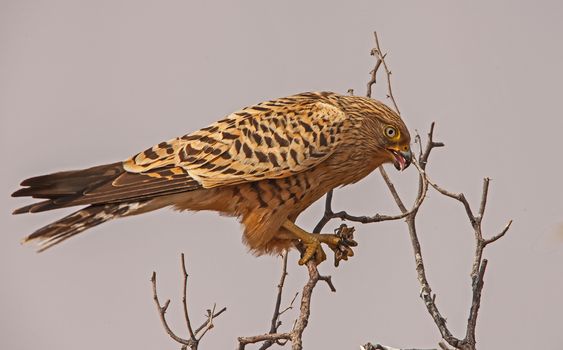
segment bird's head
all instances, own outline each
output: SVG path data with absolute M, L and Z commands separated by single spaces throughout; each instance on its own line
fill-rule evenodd
M 398 119 L 398 122 L 389 121 L 388 123 L 383 122 L 379 128 L 380 138 L 379 136 L 380 144 L 385 150 L 388 161 L 393 163 L 396 169 L 401 171 L 407 168 L 411 164 L 413 156 L 410 147 L 410 135 L 402 120 Z
M 359 122 L 358 127 L 363 135 L 362 142 L 360 151 L 367 152 L 374 155 L 374 165 L 378 166 L 384 163 L 393 163 L 396 168 L 401 171 L 405 169 L 411 164 L 413 157 L 410 146 L 411 139 L 410 134 L 405 124 L 398 113 L 397 113 L 382 102 L 368 97 L 352 96 L 342 96 L 340 99 L 343 103 L 346 113 L 354 119 Z
M 365 103 L 363 107 L 364 125 L 371 135 L 371 139 L 378 151 L 379 158 L 385 163 L 393 163 L 396 169 L 401 171 L 407 168 L 411 163 L 413 159 L 413 155 L 410 146 L 411 139 L 410 134 L 405 124 L 399 115 L 394 111 L 383 103 L 379 101 L 371 99 L 364 98 L 360 101 Z

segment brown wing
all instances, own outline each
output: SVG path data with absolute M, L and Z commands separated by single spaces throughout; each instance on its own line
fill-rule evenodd
M 121 163 L 117 163 L 76 171 L 62 172 L 33 178 L 23 181 L 21 186 L 29 186 L 15 192 L 12 196 L 29 196 L 48 199 L 19 209 L 14 213 L 35 212 L 76 205 L 114 203 L 143 200 L 159 196 L 205 188 L 249 182 L 267 178 L 284 178 L 314 167 L 332 154 L 341 141 L 342 136 L 341 129 L 345 127 L 346 117 L 343 111 L 333 105 L 320 101 L 317 94 L 303 94 L 262 103 L 234 113 L 224 119 L 193 133 L 161 143 L 144 151 Z
M 183 169 L 205 188 L 249 182 L 262 179 L 281 178 L 310 169 L 320 163 L 332 154 L 341 141 L 342 135 L 341 130 L 346 122 L 346 116 L 338 107 L 316 100 L 289 97 L 259 104 L 231 114 L 226 118 L 196 132 L 154 147 L 124 162 L 124 168 L 130 172 L 143 173 L 157 169 L 162 163 L 162 159 Z

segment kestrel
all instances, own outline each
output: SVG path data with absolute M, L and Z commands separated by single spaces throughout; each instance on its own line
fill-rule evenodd
M 85 230 L 112 219 L 144 213 L 165 207 L 172 207 L 177 210 L 212 210 L 239 218 L 244 226 L 243 241 L 254 254 L 276 253 L 300 243 L 305 248 L 299 263 L 303 264 L 313 258 L 317 264 L 326 258 L 321 242 L 336 251 L 346 244 L 339 235 L 310 233 L 294 224 L 299 214 L 333 188 L 357 182 L 384 163 L 392 162 L 399 171 L 411 164 L 410 136 L 405 124 L 395 112 L 379 101 L 364 97 L 340 95 L 332 92 L 307 92 L 246 107 L 198 131 L 160 143 L 124 161 L 80 170 L 66 171 L 30 178 L 20 184 L 25 187 L 13 193 L 14 197 L 29 196 L 45 200 L 14 210 L 14 214 L 32 213 L 74 206 L 85 207 L 32 233 L 24 241 L 37 241 L 41 252 Z M 354 253 L 346 246 L 344 259 Z

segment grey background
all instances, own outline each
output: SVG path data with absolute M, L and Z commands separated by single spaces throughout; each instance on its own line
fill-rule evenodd
M 563 55 L 561 9 L 559 1 L 423 2 L 371 1 L 328 2 L 324 1 L 5 1 L 0 1 L 0 140 L 2 151 L 0 263 L 0 349 L 133 349 L 178 348 L 163 332 L 151 298 L 149 278 L 153 269 L 159 273 L 161 299 L 174 298 L 168 315 L 176 330 L 181 330 L 179 252 L 186 252 L 191 276 L 190 299 L 194 322 L 202 321 L 204 310 L 215 302 L 229 307 L 203 345 L 208 349 L 234 349 L 236 336 L 259 334 L 268 330 L 279 271 L 279 260 L 269 256 L 256 258 L 246 253 L 237 221 L 210 213 L 180 214 L 167 210 L 105 224 L 41 255 L 17 243 L 25 234 L 66 214 L 59 212 L 12 217 L 10 211 L 28 201 L 8 197 L 23 178 L 58 170 L 79 168 L 120 160 L 161 141 L 204 126 L 247 104 L 309 90 L 330 90 L 345 93 L 349 87 L 362 94 L 374 60 L 367 54 L 372 46 L 372 30 L 378 30 L 394 74 L 394 88 L 409 129 L 426 133 L 432 119 L 437 121 L 436 137 L 448 146 L 432 155 L 429 171 L 434 180 L 453 191 L 463 191 L 476 206 L 484 175 L 492 178 L 489 205 L 485 223 L 489 235 L 497 233 L 510 217 L 516 220 L 508 236 L 485 252 L 490 261 L 478 326 L 480 349 L 562 349 L 563 279 L 563 217 L 561 149 L 561 88 Z M 332 275 L 338 291 L 333 295 L 322 284 L 315 290 L 312 315 L 304 339 L 307 349 L 353 349 L 370 340 L 394 346 L 433 347 L 441 337 L 419 299 L 411 248 L 403 222 L 356 226 L 359 245 L 354 258 L 337 269 L 325 262 L 320 271 Z M 457 336 L 464 330 L 470 299 L 469 275 L 473 247 L 472 234 L 461 205 L 432 192 L 419 215 L 422 245 L 438 304 Z M 361 214 L 397 212 L 377 173 L 362 182 L 335 192 L 335 208 Z M 404 197 L 413 199 L 417 172 L 412 168 L 401 175 L 389 168 Z M 296 266 L 296 254 L 292 254 L 285 300 L 302 287 L 305 270 Z M 315 203 L 298 222 L 311 229 L 321 214 L 323 203 Z M 290 327 L 295 312 L 284 317 L 285 327 Z

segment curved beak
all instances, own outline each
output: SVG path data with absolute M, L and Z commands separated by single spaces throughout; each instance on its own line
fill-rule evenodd
M 409 149 L 405 151 L 406 150 L 392 149 L 391 148 L 387 150 L 393 155 L 394 161 L 394 165 L 397 170 L 401 171 L 405 169 L 411 164 L 413 156 L 411 150 Z

